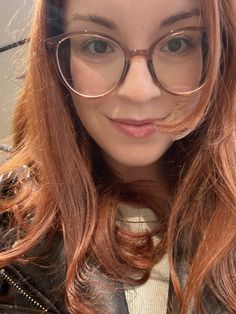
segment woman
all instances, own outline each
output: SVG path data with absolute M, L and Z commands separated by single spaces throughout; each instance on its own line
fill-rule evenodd
M 1 292 L 1 312 L 8 313 L 195 313 L 236 313 L 236 261 L 235 257 L 236 237 L 235 103 L 234 99 L 236 83 L 235 73 L 236 63 L 235 13 L 232 0 L 225 1 L 217 0 L 137 0 L 127 1 L 99 0 L 38 0 L 36 6 L 30 42 L 29 65 L 22 94 L 14 118 L 14 149 L 1 169 L 1 252 L 0 257 L 2 285 Z

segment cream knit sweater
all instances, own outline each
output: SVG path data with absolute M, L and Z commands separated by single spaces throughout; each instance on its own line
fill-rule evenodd
M 129 311 L 130 314 L 166 314 L 167 310 L 167 303 L 169 284 L 169 273 L 168 260 L 166 254 L 159 263 L 155 265 L 151 272 L 150 277 L 146 283 L 141 285 L 137 287 L 126 287 L 125 292 L 127 302 Z M 140 208 L 136 209 L 132 208 L 127 208 L 126 206 L 120 205 L 118 210 L 119 214 L 117 218 L 117 222 L 133 231 L 140 231 L 151 230 L 157 223 L 156 217 L 150 209 L 146 208 Z

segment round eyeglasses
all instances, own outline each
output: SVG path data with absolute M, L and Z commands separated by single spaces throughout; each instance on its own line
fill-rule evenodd
M 198 91 L 202 88 L 205 82 L 206 72 L 206 63 L 208 46 L 205 28 L 187 27 L 176 31 L 172 31 L 152 43 L 148 49 L 140 50 L 129 50 L 127 46 L 111 37 L 102 33 L 86 31 L 63 34 L 50 38 L 45 41 L 46 47 L 49 51 L 53 51 L 55 54 L 56 65 L 63 82 L 70 90 L 79 95 L 88 98 L 97 98 L 102 97 L 110 93 L 122 83 L 128 72 L 132 58 L 136 56 L 142 56 L 146 58 L 147 65 L 153 80 L 158 86 L 167 92 L 174 95 L 189 95 Z

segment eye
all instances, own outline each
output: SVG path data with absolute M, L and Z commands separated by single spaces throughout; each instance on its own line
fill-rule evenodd
M 190 39 L 180 37 L 178 38 L 174 38 L 170 39 L 161 47 L 161 51 L 166 52 L 172 53 L 172 54 L 188 52 L 186 51 L 193 49 L 195 46 L 194 42 Z
M 179 38 L 175 39 L 169 41 L 167 46 L 169 51 L 174 52 L 176 52 L 182 49 L 183 49 L 183 47 L 187 44 L 181 39 L 177 39 Z
M 83 43 L 82 42 L 81 50 L 83 51 L 87 51 L 92 54 L 97 55 L 107 54 L 108 53 L 113 52 L 113 49 L 111 45 L 106 41 L 102 39 L 98 39 L 98 38 L 96 39 L 90 39 Z

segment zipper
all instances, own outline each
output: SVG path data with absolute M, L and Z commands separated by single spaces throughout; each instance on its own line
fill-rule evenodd
M 10 276 L 7 273 L 5 269 L 0 269 L 0 277 L 7 281 L 18 294 L 22 295 L 22 296 L 25 300 L 36 308 L 43 311 L 44 312 L 48 312 L 48 310 L 41 304 L 24 290 L 17 282 L 16 280 L 15 280 Z

